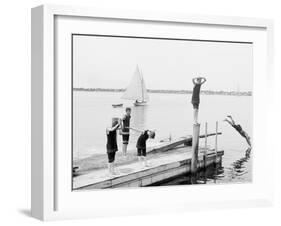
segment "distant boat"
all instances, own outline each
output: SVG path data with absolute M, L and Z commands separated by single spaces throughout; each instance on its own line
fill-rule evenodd
M 123 104 L 112 104 L 112 107 L 116 108 L 119 107 L 123 107 Z
M 141 106 L 146 105 L 146 104 L 149 100 L 149 98 L 145 84 L 142 73 L 141 72 L 138 66 L 137 65 L 135 72 L 129 85 L 121 98 L 124 99 L 134 100 L 135 101 L 134 104 L 136 106 Z

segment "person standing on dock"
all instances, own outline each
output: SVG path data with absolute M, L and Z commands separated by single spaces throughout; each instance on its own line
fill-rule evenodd
M 137 150 L 138 161 L 143 164 L 143 167 L 147 167 L 149 166 L 147 162 L 146 155 L 146 142 L 149 138 L 154 139 L 155 137 L 155 132 L 151 130 L 141 130 L 130 127 L 130 129 L 134 130 L 138 132 L 141 132 L 141 134 L 138 139 L 137 142 L 136 146 Z
M 197 77 L 192 79 L 194 86 L 192 96 L 192 101 L 191 101 L 193 106 L 194 112 L 194 123 L 197 124 L 198 122 L 198 112 L 200 101 L 200 95 L 201 85 L 205 83 L 206 82 L 206 78 L 202 77 Z
M 123 154 L 123 156 L 127 157 L 127 149 L 129 141 L 130 131 L 129 127 L 130 127 L 131 112 L 131 108 L 127 107 L 125 110 L 125 114 L 123 118 L 122 119 L 122 130 L 120 131 L 122 135 L 123 145 L 123 150 L 122 148 Z
M 115 169 L 114 163 L 115 159 L 115 155 L 118 150 L 117 141 L 117 130 L 121 124 L 120 119 L 116 118 L 113 118 L 112 121 L 112 126 L 107 128 L 106 127 L 107 143 L 106 147 L 107 149 L 108 161 L 108 165 L 109 175 L 112 176 L 116 174 Z

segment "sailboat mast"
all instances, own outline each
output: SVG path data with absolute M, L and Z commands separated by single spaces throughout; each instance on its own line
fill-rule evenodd
M 127 99 L 132 100 L 139 102 L 147 102 L 149 99 L 145 85 L 145 82 L 143 77 L 142 72 L 138 66 L 137 67 L 131 81 L 129 85 L 124 93 L 121 98 L 123 99 Z
M 141 71 L 140 70 L 141 78 L 141 85 L 142 97 L 142 101 L 144 101 L 144 97 L 143 86 L 143 76 Z

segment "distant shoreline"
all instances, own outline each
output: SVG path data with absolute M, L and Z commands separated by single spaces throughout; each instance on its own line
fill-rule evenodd
M 220 95 L 239 96 L 252 96 L 252 92 L 250 91 L 243 92 L 231 91 L 219 91 L 205 90 L 201 90 L 201 94 L 210 95 Z M 73 88 L 73 91 L 77 91 L 96 92 L 124 92 L 125 90 L 126 89 L 122 89 L 104 88 Z M 147 89 L 148 93 L 155 93 L 174 94 L 192 94 L 192 90 L 161 90 L 151 89 Z

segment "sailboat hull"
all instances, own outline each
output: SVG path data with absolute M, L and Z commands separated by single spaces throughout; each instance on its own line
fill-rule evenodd
M 123 104 L 112 104 L 112 107 L 116 108 L 119 107 L 123 107 Z
M 134 102 L 134 105 L 137 106 L 143 106 L 147 105 L 147 102 Z

